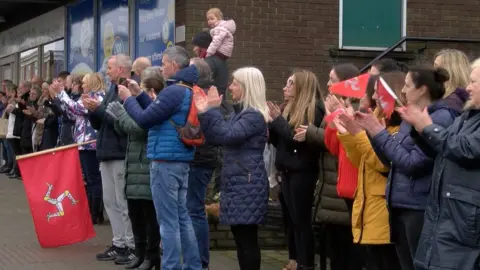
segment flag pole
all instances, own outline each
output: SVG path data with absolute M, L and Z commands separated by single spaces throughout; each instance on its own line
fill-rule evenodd
M 388 93 L 392 96 L 399 105 L 403 107 L 404 105 L 399 98 L 386 82 L 381 76 L 379 78 L 381 82 L 385 88 Z
M 71 148 L 76 147 L 83 145 L 90 144 L 96 142 L 96 140 L 92 140 L 90 141 L 83 142 L 81 143 L 71 144 L 63 146 L 45 150 L 32 153 L 18 156 L 17 155 L 16 160 L 20 160 L 22 159 L 29 158 L 45 154 L 51 153 L 55 153 L 55 152 Z

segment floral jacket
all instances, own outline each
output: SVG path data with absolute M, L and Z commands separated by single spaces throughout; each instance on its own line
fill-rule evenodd
M 96 140 L 97 133 L 92 127 L 90 122 L 87 117 L 88 111 L 83 105 L 81 98 L 77 101 L 72 100 L 66 92 L 62 91 L 58 96 L 58 98 L 61 102 L 63 107 L 66 114 L 70 119 L 75 120 L 74 137 L 76 143 L 81 143 L 92 140 Z M 89 94 L 91 97 L 100 101 L 104 99 L 105 95 L 105 91 L 99 91 Z M 79 150 L 96 150 L 96 143 L 87 144 L 79 146 Z

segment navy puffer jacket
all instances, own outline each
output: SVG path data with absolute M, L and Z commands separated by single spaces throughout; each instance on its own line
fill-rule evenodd
M 237 104 L 234 108 L 234 112 L 225 120 L 219 108 L 211 109 L 199 115 L 201 127 L 208 142 L 214 144 L 223 146 L 223 163 L 220 202 L 220 223 L 229 225 L 246 224 L 262 224 L 267 213 L 269 186 L 263 157 L 267 136 L 267 125 L 262 114 L 251 108 L 243 110 L 242 106 Z
M 430 157 L 418 146 L 410 135 L 412 127 L 407 122 L 402 122 L 398 133 L 393 135 L 388 134 L 385 129 L 370 140 L 376 153 L 383 162 L 391 167 L 388 179 L 386 191 L 387 203 L 390 207 L 424 210 L 431 184 L 434 161 L 434 157 Z M 445 102 L 441 100 L 431 104 L 428 108 L 429 113 L 434 123 L 444 127 L 450 126 L 454 120 L 453 116 Z

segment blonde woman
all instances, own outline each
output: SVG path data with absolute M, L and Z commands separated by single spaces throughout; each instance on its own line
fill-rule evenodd
M 86 183 L 87 196 L 89 201 L 91 216 L 93 224 L 103 223 L 102 202 L 102 190 L 101 177 L 99 169 L 99 162 L 96 157 L 96 142 L 79 146 L 80 154 L 80 159 Z M 68 94 L 64 90 L 57 87 L 57 98 L 62 102 L 62 107 L 66 108 L 65 112 L 68 117 L 75 120 L 74 137 L 76 143 L 82 143 L 88 141 L 95 140 L 97 135 L 95 130 L 92 126 L 87 116 L 88 111 L 85 107 L 81 98 L 77 101 L 72 100 Z M 82 85 L 79 91 L 83 90 L 84 94 L 99 101 L 103 101 L 105 94 L 104 80 L 99 73 L 90 73 L 85 75 L 81 81 Z
M 304 70 L 297 70 L 288 78 L 286 86 L 290 97 L 282 114 L 276 105 L 270 102 L 268 103 L 270 115 L 269 131 L 270 141 L 276 148 L 275 166 L 281 176 L 282 186 L 282 191 L 287 208 L 293 222 L 293 231 L 295 235 L 296 256 L 298 269 L 314 269 L 314 239 L 312 223 L 312 208 L 315 186 L 318 178 L 319 168 L 320 147 L 294 140 L 295 130 L 304 125 L 312 124 L 319 128 L 324 116 L 323 103 L 320 98 L 320 87 L 316 75 L 310 71 Z
M 469 85 L 470 63 L 467 56 L 462 51 L 454 49 L 444 49 L 437 53 L 434 58 L 434 67 L 441 67 L 448 71 L 450 79 L 445 84 L 445 89 L 444 100 L 454 117 L 455 117 L 462 113 L 464 104 L 468 100 L 469 96 L 465 88 Z
M 258 224 L 264 223 L 264 219 L 267 212 L 268 195 L 269 189 L 267 175 L 263 158 L 263 154 L 267 137 L 267 121 L 269 117 L 266 101 L 266 88 L 264 78 L 260 70 L 253 67 L 245 67 L 237 70 L 233 73 L 233 83 L 229 86 L 234 104 L 234 111 L 226 121 L 220 109 L 221 99 L 216 88 L 212 87 L 208 92 L 208 97 L 195 96 L 195 104 L 200 113 L 199 118 L 202 129 L 209 143 L 223 146 L 223 154 L 222 183 L 220 199 L 220 223 L 230 225 L 236 243 L 238 260 L 241 270 L 260 270 L 261 258 L 258 242 Z

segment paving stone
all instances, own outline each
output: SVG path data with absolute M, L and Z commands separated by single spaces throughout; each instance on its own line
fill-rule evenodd
M 0 270 L 63 270 L 67 269 L 78 270 L 107 270 L 124 268 L 113 264 L 113 262 L 100 262 L 95 259 L 95 254 L 104 250 L 111 241 L 111 230 L 109 225 L 95 226 L 97 236 L 93 239 L 79 244 L 51 249 L 44 249 L 39 246 L 36 237 L 22 182 L 18 180 L 12 180 L 1 174 L 0 179 Z M 239 270 L 236 258 L 236 251 L 211 251 L 211 270 Z M 262 270 L 280 270 L 288 258 L 288 252 L 275 250 L 277 251 L 262 251 L 263 262 L 262 263 Z M 223 226 L 226 232 L 228 227 Z

